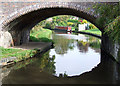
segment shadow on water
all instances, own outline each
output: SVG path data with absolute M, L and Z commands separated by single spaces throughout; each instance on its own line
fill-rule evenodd
M 76 40 L 78 41 L 74 41 L 74 40 L 69 38 L 70 36 L 69 37 L 68 35 L 68 39 L 61 37 L 63 39 L 59 39 L 59 37 L 55 38 L 54 43 L 55 41 L 55 48 L 48 51 L 42 55 L 38 55 L 37 57 L 39 58 L 35 58 L 29 59 L 23 62 L 19 63 L 12 67 L 8 68 L 4 68 L 0 70 L 1 72 L 2 77 L 0 78 L 2 79 L 1 81 L 3 85 L 6 84 L 120 84 L 120 65 L 113 60 L 112 61 L 111 57 L 102 51 L 100 53 L 100 43 L 94 38 L 89 38 L 89 41 L 83 41 L 84 37 L 82 37 L 79 39 Z M 97 55 L 98 57 L 99 55 L 97 54 L 101 53 L 101 60 L 99 64 L 90 71 L 87 71 L 81 74 L 72 76 L 67 76 L 69 75 L 65 73 L 63 74 L 59 74 L 59 76 L 56 76 L 56 65 L 54 64 L 58 63 L 56 61 L 57 56 L 63 56 L 60 58 L 64 59 L 66 54 L 70 53 L 74 51 L 75 48 L 75 52 L 77 52 L 76 49 L 78 49 L 78 53 L 81 53 L 81 55 L 85 55 L 90 51 L 93 49 Z M 51 50 L 53 50 L 57 53 L 54 55 L 53 53 L 52 55 L 50 54 Z M 87 64 L 85 64 L 83 65 L 91 64 L 91 63 L 88 59 Z M 76 67 L 76 69 L 81 70 L 81 69 Z M 72 36 L 74 39 L 75 39 L 75 36 Z M 73 58 L 75 55 L 76 54 L 73 54 Z M 65 64 L 61 62 L 60 64 Z M 82 41 L 80 39 L 83 38 Z M 83 66 L 83 68 L 85 67 L 87 66 Z M 78 57 L 78 58 L 82 58 L 81 57 Z M 87 37 L 86 40 L 88 40 Z M 85 58 L 86 57 L 82 57 L 83 58 Z M 92 59 L 91 56 L 90 59 Z M 92 54 L 87 54 L 90 55 Z M 64 36 L 66 36 L 65 34 Z M 61 48 L 61 52 L 60 50 Z M 72 62 L 71 64 L 73 64 Z M 78 66 L 80 66 L 79 64 Z M 93 46 L 94 45 L 96 46 Z M 67 62 L 66 63 L 67 65 Z

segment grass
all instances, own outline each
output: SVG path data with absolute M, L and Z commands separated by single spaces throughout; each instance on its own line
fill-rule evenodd
M 98 29 L 92 29 L 88 30 L 82 30 L 82 32 L 86 32 L 94 34 L 102 36 L 100 35 L 102 34 L 101 31 Z
M 0 55 L 0 59 L 3 58 L 14 57 L 18 58 L 16 60 L 16 62 L 22 60 L 27 59 L 25 58 L 31 57 L 37 53 L 37 50 L 24 50 L 20 49 L 6 48 L 0 47 L 1 54 Z
M 39 27 L 38 27 L 33 30 L 32 31 L 30 35 L 30 39 L 31 41 L 40 42 L 40 41 L 45 42 L 51 42 L 52 40 L 51 41 L 50 37 L 52 33 L 52 31 L 47 29 L 43 29 L 43 28 L 38 30 Z

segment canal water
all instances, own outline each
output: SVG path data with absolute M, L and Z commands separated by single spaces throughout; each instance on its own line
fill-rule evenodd
M 118 64 L 112 59 L 108 55 L 101 51 L 100 47 L 101 43 L 101 40 L 95 37 L 90 36 L 81 34 L 63 33 L 56 33 L 52 35 L 52 38 L 54 42 L 54 48 L 53 48 L 41 55 L 39 55 L 34 58 L 27 60 L 23 62 L 18 63 L 15 65 L 11 67 L 8 67 L 0 69 L 1 73 L 1 84 L 119 84 L 120 80 L 120 65 Z

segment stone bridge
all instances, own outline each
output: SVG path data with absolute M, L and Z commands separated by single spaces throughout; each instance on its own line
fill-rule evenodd
M 52 17 L 58 15 L 71 15 L 83 18 L 89 21 L 94 24 L 103 32 L 104 30 L 105 29 L 101 26 L 97 26 L 95 19 L 99 18 L 99 14 L 95 14 L 94 12 L 93 5 L 97 4 L 99 3 L 94 1 L 96 0 L 83 0 L 82 2 L 73 0 L 4 0 L 0 0 L 0 37 L 0 46 L 8 47 L 9 46 L 14 42 L 14 45 L 20 45 L 20 44 L 29 42 L 29 39 L 30 31 L 32 28 L 33 27 L 41 21 L 47 18 Z M 104 50 L 108 52 L 109 53 L 115 54 L 115 55 L 112 56 L 116 56 L 116 52 L 115 50 L 120 48 L 118 45 L 117 48 L 108 40 L 108 36 L 104 35 L 102 35 L 102 46 L 104 46 Z M 110 3 L 118 3 L 118 0 L 113 0 L 115 1 Z M 102 2 L 103 4 L 107 2 Z M 111 51 L 112 48 L 113 51 Z M 106 45 L 107 42 L 107 47 Z
M 11 33 L 7 35 L 9 35 L 11 34 L 14 41 L 15 45 L 17 45 L 28 42 L 29 40 L 29 33 L 32 28 L 33 27 L 38 23 L 43 20 L 50 17 L 58 15 L 72 15 L 80 17 L 85 19 L 95 24 L 95 20 L 97 17 L 98 16 L 94 14 L 94 10 L 92 8 L 93 5 L 97 3 L 91 2 L 66 2 L 68 0 L 64 0 L 65 2 L 48 2 L 44 1 L 38 2 L 1 2 L 1 19 L 2 19 L 0 23 L 1 23 L 1 27 L 0 29 L 3 31 L 7 31 Z M 2 44 L 8 46 L 11 44 L 7 42 L 5 43 L 7 44 Z

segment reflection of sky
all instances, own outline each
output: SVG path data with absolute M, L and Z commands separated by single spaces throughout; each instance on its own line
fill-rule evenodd
M 79 75 L 85 72 L 90 71 L 96 66 L 100 63 L 100 54 L 95 52 L 92 48 L 89 47 L 87 53 L 84 53 L 80 52 L 78 48 L 77 47 L 76 45 L 74 48 L 74 50 L 68 50 L 66 54 L 62 55 L 56 54 L 54 49 L 51 49 L 50 54 L 51 56 L 54 55 L 56 56 L 55 60 L 56 64 L 55 62 L 56 69 L 55 72 L 56 70 L 56 74 L 58 77 L 60 73 L 64 74 L 66 72 L 67 75 L 70 76 Z

